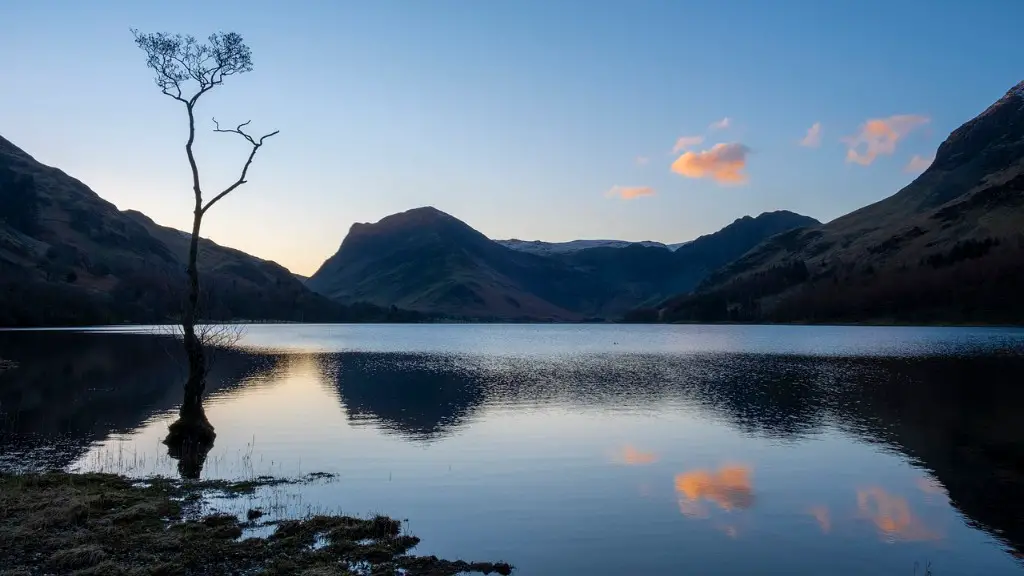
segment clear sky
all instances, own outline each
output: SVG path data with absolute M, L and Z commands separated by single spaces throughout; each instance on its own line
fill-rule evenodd
M 783 208 L 828 220 L 895 192 L 925 167 L 944 136 L 1024 79 L 1020 25 L 1024 20 L 1024 2 L 1012 0 L 750 0 L 742 1 L 460 0 L 270 1 L 0 0 L 0 133 L 34 156 L 77 177 L 121 209 L 139 209 L 166 226 L 190 228 L 190 178 L 182 147 L 185 137 L 184 109 L 158 91 L 128 28 L 205 36 L 216 30 L 241 32 L 253 51 L 255 71 L 229 80 L 200 103 L 200 160 L 208 191 L 232 181 L 248 150 L 233 136 L 208 133 L 213 115 L 226 124 L 252 119 L 254 131 L 282 130 L 259 154 L 247 184 L 209 212 L 202 235 L 308 274 L 335 251 L 351 225 L 426 204 L 451 213 L 493 238 L 541 239 L 612 238 L 677 242 L 716 230 L 742 215 Z

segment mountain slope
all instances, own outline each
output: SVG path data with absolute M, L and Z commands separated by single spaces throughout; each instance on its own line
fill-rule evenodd
M 638 305 L 693 287 L 707 272 L 740 255 L 772 233 L 818 221 L 783 211 L 738 220 L 721 232 L 698 239 L 675 252 L 662 245 L 650 246 L 635 242 L 623 247 L 601 246 L 544 255 L 512 248 L 491 240 L 454 217 L 427 206 L 387 217 L 374 224 L 354 224 L 337 252 L 305 283 L 308 287 L 343 303 L 361 298 L 379 305 L 396 305 L 413 310 L 482 319 L 527 320 L 576 320 L 596 317 L 613 318 Z
M 1024 81 L 975 118 L 958 128 L 939 146 L 933 164 L 913 182 L 894 195 L 816 228 L 794 231 L 776 236 L 706 279 L 696 295 L 682 296 L 667 302 L 660 313 L 663 320 L 716 320 L 970 322 L 1024 323 L 1024 301 L 1019 297 L 1024 284 L 1024 143 Z
M 553 302 L 560 300 L 557 287 L 547 285 L 546 277 L 562 272 L 556 262 L 533 254 L 512 250 L 492 241 L 456 218 L 430 207 L 424 207 L 388 216 L 375 224 L 354 224 L 336 254 L 330 258 L 306 282 L 310 288 L 344 303 L 362 299 L 381 305 L 395 305 L 411 309 L 472 317 L 513 319 L 520 318 L 571 320 L 580 316 Z M 543 292 L 548 298 L 533 293 Z
M 138 212 L 122 212 L 80 182 L 57 169 L 43 165 L 0 136 L 0 326 L 76 325 L 121 322 L 163 322 L 178 316 L 183 302 L 185 266 L 189 234 L 160 226 Z M 200 261 L 206 319 L 342 320 L 352 316 L 352 311 L 308 290 L 283 267 L 216 244 L 202 239 Z

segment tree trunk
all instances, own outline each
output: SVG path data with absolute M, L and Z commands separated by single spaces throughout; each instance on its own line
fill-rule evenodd
M 197 336 L 195 330 L 195 325 L 198 314 L 199 282 L 197 263 L 199 234 L 202 216 L 201 206 L 197 202 L 191 236 L 187 271 L 189 287 L 188 299 L 183 319 L 184 346 L 188 361 L 188 378 L 185 385 L 184 398 L 181 410 L 182 417 L 202 410 L 202 398 L 205 388 L 206 365 L 203 344 Z
M 197 264 L 199 234 L 203 212 L 197 195 L 189 254 L 189 258 L 187 270 L 189 291 L 182 321 L 183 341 L 188 363 L 188 375 L 185 383 L 183 400 L 177 421 L 170 426 L 166 443 L 180 449 L 183 445 L 191 446 L 190 450 L 201 450 L 200 446 L 211 446 L 215 436 L 214 428 L 206 418 L 202 403 L 206 385 L 206 361 L 203 343 L 196 333 L 196 321 L 198 316 L 199 298 L 199 280 Z

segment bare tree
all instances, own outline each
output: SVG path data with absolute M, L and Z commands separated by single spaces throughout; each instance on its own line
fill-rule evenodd
M 199 275 L 197 265 L 198 246 L 202 218 L 212 206 L 246 182 L 246 176 L 255 156 L 266 140 L 279 132 L 275 131 L 257 138 L 247 132 L 248 120 L 232 129 L 222 129 L 214 119 L 214 132 L 238 134 L 250 145 L 251 150 L 237 180 L 205 201 L 198 165 L 193 150 L 196 132 L 195 111 L 200 97 L 224 82 L 227 77 L 252 71 L 251 51 L 238 33 L 215 33 L 204 43 L 191 36 L 152 33 L 144 34 L 132 29 L 137 46 L 146 53 L 148 67 L 155 71 L 155 83 L 165 95 L 181 103 L 186 110 L 189 130 L 185 150 L 191 171 L 194 200 L 193 221 L 187 268 L 188 296 L 182 320 L 183 343 L 189 366 L 179 420 L 172 424 L 167 442 L 211 442 L 215 436 L 212 426 L 206 418 L 202 403 L 208 366 L 202 339 L 196 330 L 200 291 Z

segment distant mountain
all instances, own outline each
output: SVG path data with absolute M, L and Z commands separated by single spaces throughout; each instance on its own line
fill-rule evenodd
M 671 299 L 656 314 L 663 320 L 951 322 L 956 323 L 1024 323 L 1024 179 L 1024 81 L 975 118 L 956 129 L 939 147 L 932 165 L 914 181 L 894 195 L 816 228 L 795 230 L 772 237 L 746 255 L 704 279 L 697 293 Z
M 631 308 L 693 288 L 708 272 L 741 255 L 772 233 L 819 222 L 790 212 L 767 213 L 756 218 L 744 217 L 717 233 L 697 239 L 675 252 L 660 244 L 627 243 L 543 252 L 515 249 L 489 239 L 460 220 L 429 206 L 385 217 L 375 224 L 354 224 L 339 249 L 306 283 L 309 288 L 343 303 L 362 299 L 383 306 L 393 305 L 419 311 L 479 319 L 524 320 L 579 320 L 589 318 L 615 318 Z
M 671 248 L 663 243 L 650 241 L 633 242 L 620 240 L 576 240 L 564 242 L 557 242 L 531 241 L 514 239 L 495 240 L 496 243 L 515 250 L 542 255 L 566 254 L 586 249 L 599 247 L 618 248 L 634 245 L 652 247 Z
M 76 325 L 126 322 L 163 322 L 177 317 L 182 308 L 189 233 L 160 226 L 137 211 L 122 212 L 80 182 L 57 169 L 43 165 L 0 136 L 0 326 Z M 333 321 L 362 318 L 386 319 L 389 311 L 363 305 L 353 310 L 312 292 L 282 266 L 202 239 L 200 246 L 200 269 L 202 276 L 204 318 L 223 320 L 229 319 Z

